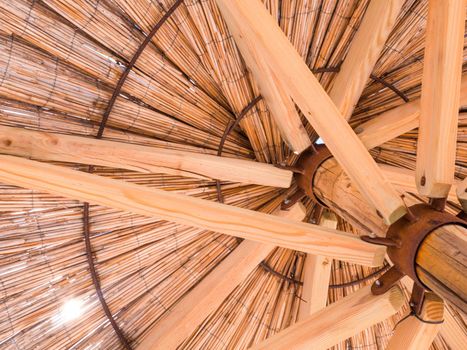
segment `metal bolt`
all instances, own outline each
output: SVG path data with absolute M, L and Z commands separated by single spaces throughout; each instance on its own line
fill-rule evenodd
M 284 204 L 289 204 L 290 203 L 290 199 L 286 198 L 284 201 Z
M 382 284 L 380 280 L 376 280 L 375 283 L 376 286 L 380 287 Z

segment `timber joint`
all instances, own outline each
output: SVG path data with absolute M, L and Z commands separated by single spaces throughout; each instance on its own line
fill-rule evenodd
M 374 244 L 386 246 L 388 255 L 394 266 L 383 275 L 373 284 L 372 289 L 373 294 L 378 295 L 386 292 L 403 277 L 407 275 L 414 281 L 414 291 L 419 289 L 430 290 L 420 279 L 416 270 L 416 260 L 419 249 L 425 240 L 432 232 L 441 227 L 447 225 L 455 225 L 467 227 L 466 222 L 459 218 L 443 211 L 438 211 L 439 208 L 424 204 L 417 204 L 410 207 L 409 211 L 415 218 L 408 216 L 403 217 L 391 225 L 388 230 L 385 238 L 378 237 L 362 236 L 362 240 Z

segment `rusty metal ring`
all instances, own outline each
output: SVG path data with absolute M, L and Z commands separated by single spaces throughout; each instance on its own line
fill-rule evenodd
M 315 150 L 309 149 L 303 152 L 298 161 L 298 167 L 304 170 L 300 173 L 295 173 L 297 184 L 306 194 L 309 197 L 322 206 L 327 208 L 328 206 L 324 203 L 314 194 L 313 187 L 313 183 L 316 172 L 319 167 L 327 160 L 332 157 L 332 155 L 328 148 L 324 145 L 315 145 Z
M 466 222 L 459 218 L 448 213 L 435 210 L 429 205 L 425 204 L 417 204 L 410 207 L 410 211 L 417 219 L 411 223 L 405 216 L 390 226 L 386 237 L 396 242 L 397 247 L 388 247 L 388 254 L 391 259 L 399 270 L 405 273 L 420 285 L 424 285 L 419 279 L 415 267 L 415 262 L 418 251 L 422 243 L 429 234 L 440 227 L 451 224 L 455 225 L 459 225 L 467 228 Z

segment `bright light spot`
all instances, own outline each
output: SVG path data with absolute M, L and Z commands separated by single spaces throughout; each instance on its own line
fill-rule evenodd
M 320 144 L 324 144 L 324 142 L 321 137 L 317 139 L 315 143 L 319 145 Z
M 63 323 L 79 318 L 83 313 L 84 309 L 83 308 L 83 303 L 81 300 L 75 299 L 70 299 L 63 304 L 60 311 L 60 321 Z

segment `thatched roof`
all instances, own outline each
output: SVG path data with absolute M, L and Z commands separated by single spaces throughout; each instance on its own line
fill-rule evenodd
M 260 162 L 292 165 L 297 158 L 285 144 L 264 100 L 257 102 L 226 137 L 225 130 L 251 101 L 260 94 L 214 1 L 185 0 L 161 26 L 131 70 L 111 111 L 102 136 L 106 140 L 216 155 L 225 136 L 222 157 L 252 159 Z M 171 6 L 174 0 L 0 0 L 0 125 L 96 138 L 104 114 L 121 74 L 146 36 Z M 0 183 L 0 349 L 116 349 L 123 346 L 102 308 L 91 276 L 84 235 L 82 202 L 42 192 Z M 91 204 L 88 211 L 92 256 L 104 298 L 119 328 L 134 349 L 151 328 L 164 320 L 164 315 L 239 245 L 241 240 L 234 237 Z M 179 349 L 245 349 L 297 322 L 302 290 L 302 272 L 306 254 L 277 247 L 180 345 Z M 368 6 L 369 0 L 262 0 L 325 89 L 329 90 Z M 427 0 L 407 0 L 389 37 L 350 121 L 354 128 L 386 111 L 419 98 L 423 64 L 424 37 L 427 13 Z M 117 168 L 97 166 L 92 169 L 93 174 L 215 201 L 219 199 L 215 180 L 160 173 L 145 173 Z M 294 188 L 288 190 L 251 184 L 221 181 L 222 198 L 226 204 L 272 213 Z M 377 269 L 336 261 L 332 265 L 328 304 L 374 281 Z M 415 169 L 417 129 L 371 149 L 376 162 Z M 341 349 L 384 349 L 396 323 L 408 309 L 407 305 L 396 315 L 335 347 Z M 464 316 L 449 308 L 444 327 L 432 345 L 432 349 L 450 349 L 449 334 L 453 328 L 467 336 Z M 456 177 L 465 178 L 467 157 L 465 113 L 459 115 Z M 63 311 L 71 301 L 79 306 L 80 317 L 67 320 Z M 316 204 L 306 198 L 307 221 L 316 216 Z M 50 162 L 78 170 L 90 171 L 85 164 Z M 302 120 L 312 140 L 319 138 L 306 119 Z M 339 217 L 339 230 L 358 232 Z M 449 202 L 450 209 L 459 208 L 458 204 Z

